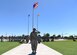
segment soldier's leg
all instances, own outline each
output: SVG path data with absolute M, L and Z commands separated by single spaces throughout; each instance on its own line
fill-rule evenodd
M 37 48 L 37 44 L 38 44 L 37 40 L 33 41 L 35 42 L 34 47 L 36 53 Z
M 32 40 L 31 42 L 31 46 L 33 53 L 35 49 L 34 47 L 35 45 L 34 44 L 34 40 Z

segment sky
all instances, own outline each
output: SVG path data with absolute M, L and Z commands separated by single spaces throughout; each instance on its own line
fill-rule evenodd
M 29 21 L 29 34 L 32 30 L 32 16 L 33 4 L 36 2 L 38 2 L 38 8 L 34 9 L 34 27 L 37 28 L 37 15 L 39 12 L 40 16 L 38 18 L 38 29 L 41 33 L 39 34 L 43 35 L 45 33 L 50 33 L 50 35 L 55 34 L 61 34 L 63 33 L 65 35 L 75 34 L 76 36 L 77 32 L 77 0 L 0 0 L 0 35 L 20 35 L 24 34 L 27 35 L 28 31 L 28 14 L 30 14 Z

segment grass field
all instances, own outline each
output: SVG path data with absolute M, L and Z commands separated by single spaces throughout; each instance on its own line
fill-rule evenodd
M 19 45 L 21 43 L 15 42 L 0 42 L 0 55 L 5 52 Z
M 43 42 L 43 43 L 51 48 L 52 48 L 61 53 L 64 55 L 77 55 L 77 41 L 75 42 L 72 41 L 72 40 L 69 40 L 65 41 L 61 41 L 49 42 Z

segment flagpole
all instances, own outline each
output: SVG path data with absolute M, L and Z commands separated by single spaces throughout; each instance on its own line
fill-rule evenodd
M 37 14 L 37 31 L 38 29 L 38 18 L 39 14 Z
M 37 29 L 38 31 L 38 26 L 39 24 L 38 21 L 39 23 L 38 18 L 40 15 L 38 12 L 37 17 Z
M 37 16 L 37 31 L 38 29 L 38 14 Z
M 28 36 L 29 34 L 29 19 L 30 15 L 28 15 Z
M 34 27 L 34 9 L 33 7 L 32 18 L 32 30 Z
M 34 27 L 34 9 L 38 7 L 38 2 L 37 2 L 33 4 L 33 8 L 32 17 L 32 30 Z

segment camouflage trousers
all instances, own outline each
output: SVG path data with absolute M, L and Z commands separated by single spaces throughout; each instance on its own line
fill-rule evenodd
M 36 39 L 32 40 L 31 41 L 31 45 L 32 51 L 36 51 L 37 49 L 37 45 L 38 43 Z

